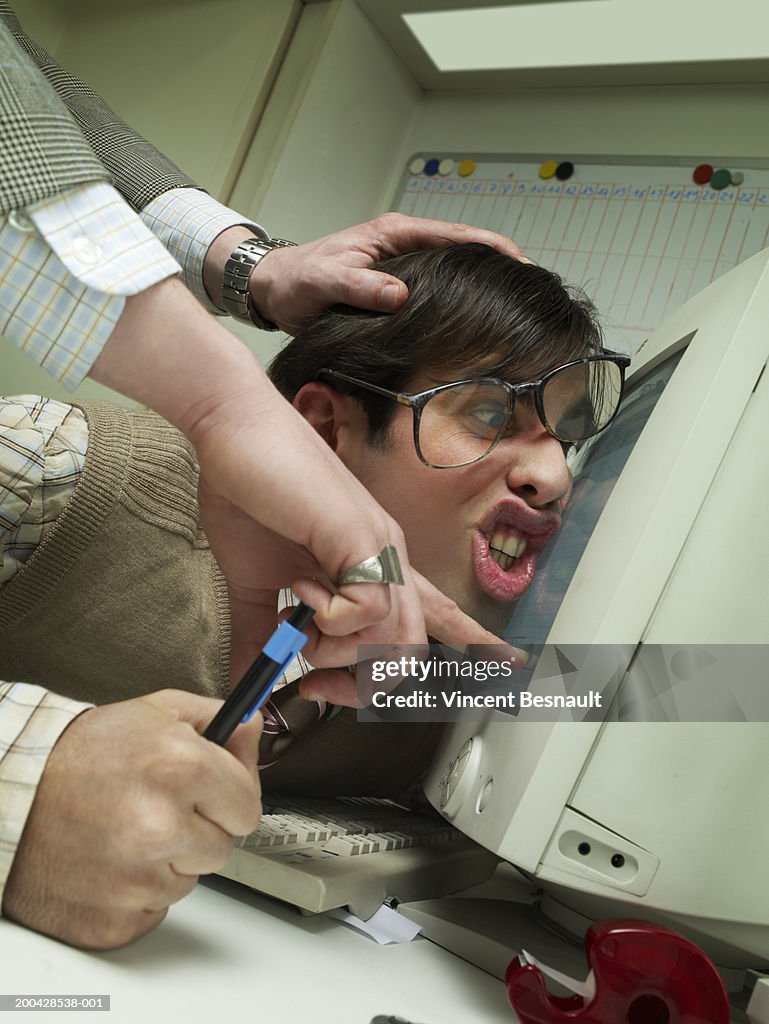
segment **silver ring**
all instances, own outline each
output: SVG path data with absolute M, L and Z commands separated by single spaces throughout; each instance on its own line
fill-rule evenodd
M 339 578 L 339 585 L 351 583 L 378 583 L 403 585 L 404 581 L 397 551 L 393 545 L 387 544 L 378 555 L 372 556 L 342 571 Z

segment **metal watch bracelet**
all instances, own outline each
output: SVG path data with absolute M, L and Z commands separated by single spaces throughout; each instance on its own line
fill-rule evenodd
M 251 300 L 248 285 L 250 276 L 263 258 L 275 248 L 295 246 L 296 243 L 283 239 L 254 237 L 242 241 L 231 254 L 225 264 L 223 273 L 221 298 L 224 309 L 238 320 L 254 324 L 258 328 L 267 331 L 278 331 L 277 325 L 261 316 Z

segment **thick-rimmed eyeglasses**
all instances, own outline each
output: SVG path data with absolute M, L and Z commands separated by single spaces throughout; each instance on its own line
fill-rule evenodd
M 529 396 L 544 427 L 551 436 L 566 444 L 577 444 L 604 430 L 614 418 L 620 406 L 624 385 L 625 370 L 631 359 L 627 355 L 605 351 L 568 362 L 550 371 L 538 380 L 514 384 L 501 378 L 485 377 L 456 381 L 415 393 L 393 391 L 331 369 L 322 369 L 317 376 L 335 379 L 386 397 L 412 409 L 414 444 L 420 460 L 429 467 L 440 469 L 469 465 L 488 455 L 501 440 L 523 429 L 519 415 L 521 398 Z

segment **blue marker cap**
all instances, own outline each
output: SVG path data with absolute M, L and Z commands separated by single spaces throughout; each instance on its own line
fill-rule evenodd
M 301 630 L 307 626 L 314 614 L 314 609 L 301 602 L 291 613 L 288 619 L 280 624 L 222 706 L 203 734 L 205 738 L 221 745 L 225 743 L 239 722 L 247 722 L 264 703 L 281 675 L 306 643 L 307 637 Z
M 264 646 L 263 653 L 277 663 L 282 664 L 296 656 L 305 644 L 307 639 L 306 635 L 291 625 L 288 621 L 284 621 L 278 627 Z

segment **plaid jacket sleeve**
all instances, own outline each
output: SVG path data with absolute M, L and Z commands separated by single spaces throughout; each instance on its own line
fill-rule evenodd
M 108 172 L 86 142 L 68 110 L 48 85 L 32 61 L 19 50 L 11 31 L 14 20 L 4 0 L 0 0 L 0 215 L 79 186 L 110 180 Z
M 92 180 L 97 180 L 100 164 L 102 181 L 107 177 L 106 168 L 118 190 L 136 210 L 141 210 L 151 200 L 169 189 L 196 186 L 184 173 L 154 147 L 125 124 L 95 92 L 79 79 L 59 67 L 45 50 L 27 37 L 6 0 L 0 0 L 0 116 L 15 125 L 19 117 L 28 122 L 25 128 L 27 140 L 34 134 L 38 139 L 37 151 L 62 150 L 66 141 L 70 150 L 56 155 L 57 171 L 67 169 L 76 179 L 63 185 L 5 206 L 5 211 Z M 25 96 L 24 104 L 12 98 L 18 95 L 18 52 L 19 46 L 47 80 L 65 106 L 58 110 L 55 122 L 43 116 L 45 111 L 30 124 L 25 112 L 42 103 L 53 106 L 54 96 L 45 98 Z M 18 162 L 5 145 L 0 154 L 0 179 Z M 28 175 L 35 176 L 34 153 L 27 152 L 23 164 Z M 80 167 L 70 159 L 74 155 L 80 156 Z M 33 91 L 32 85 L 27 84 L 26 93 Z M 84 173 L 93 173 L 93 177 L 82 177 Z M 23 147 L 16 146 L 17 157 Z M 32 77 L 27 71 L 26 81 Z

